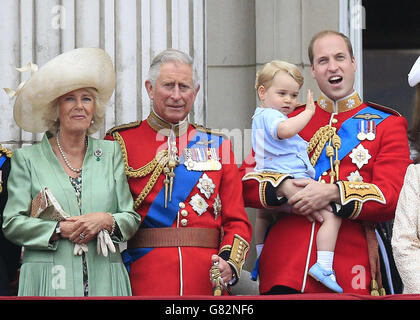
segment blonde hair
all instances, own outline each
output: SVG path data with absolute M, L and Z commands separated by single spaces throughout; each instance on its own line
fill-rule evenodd
M 255 88 L 258 92 L 258 87 L 263 86 L 266 90 L 271 86 L 274 78 L 279 71 L 283 71 L 292 77 L 298 84 L 300 89 L 303 85 L 304 81 L 302 74 L 296 65 L 284 61 L 278 60 L 274 60 L 270 62 L 265 64 L 262 69 L 259 70 L 256 75 Z
M 106 102 L 100 101 L 97 90 L 94 88 L 82 88 L 87 91 L 93 96 L 95 107 L 92 122 L 87 131 L 87 134 L 90 135 L 98 131 L 102 124 L 105 117 Z M 44 120 L 47 126 L 49 131 L 55 135 L 57 133 L 60 126 L 60 122 L 58 118 L 58 102 L 60 97 L 58 97 L 47 107 L 52 111 L 45 114 L 48 116 Z

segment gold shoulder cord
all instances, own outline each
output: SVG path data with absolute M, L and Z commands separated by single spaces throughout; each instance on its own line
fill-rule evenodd
M 338 151 L 341 146 L 341 141 L 340 137 L 336 133 L 336 129 L 330 125 L 325 125 L 327 126 L 322 127 L 314 134 L 309 143 L 307 148 L 308 154 L 315 150 L 310 160 L 312 165 L 315 166 L 320 156 L 322 151 L 327 143 L 328 142 L 326 149 L 326 154 L 329 158 L 331 167 L 330 176 L 330 183 L 334 183 L 335 179 L 339 179 L 339 170 L 340 160 L 338 160 Z M 333 159 L 335 155 L 335 161 Z
M 0 153 L 6 154 L 5 155 L 9 158 L 11 158 L 13 153 L 12 151 L 4 147 L 0 144 Z
M 113 135 L 114 139 L 121 145 L 122 153 L 125 165 L 125 172 L 128 178 L 139 178 L 144 177 L 152 173 L 150 178 L 146 185 L 136 199 L 134 203 L 134 209 L 137 210 L 146 197 L 150 192 L 156 183 L 158 178 L 162 172 L 169 159 L 168 156 L 168 150 L 162 150 L 158 152 L 154 159 L 145 165 L 138 169 L 134 169 L 128 165 L 128 159 L 127 152 L 124 141 L 120 134 L 118 132 L 114 132 Z

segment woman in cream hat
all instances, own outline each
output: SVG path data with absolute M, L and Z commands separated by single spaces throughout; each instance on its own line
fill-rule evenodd
M 420 138 L 420 56 L 413 66 L 408 76 L 409 85 L 416 88 L 415 99 L 413 125 L 409 133 L 412 152 L 414 163 L 408 166 L 404 180 L 404 183 L 400 193 L 394 220 L 392 242 L 391 240 L 395 262 L 403 284 L 403 293 L 420 294 L 420 235 L 419 231 L 420 225 L 420 216 L 418 208 L 420 201 L 420 166 L 419 162 Z
M 19 127 L 33 133 L 46 131 L 41 143 L 14 151 L 8 185 L 9 198 L 4 211 L 3 229 L 6 237 L 13 242 L 24 247 L 24 256 L 19 279 L 19 295 L 42 296 L 122 296 L 131 294 L 129 279 L 118 249 L 112 242 L 126 242 L 136 231 L 140 223 L 140 218 L 133 210 L 133 203 L 125 175 L 125 169 L 119 144 L 113 142 L 94 139 L 88 135 L 98 130 L 104 118 L 106 104 L 115 89 L 115 73 L 109 55 L 101 49 L 91 48 L 79 48 L 57 56 L 33 74 L 31 78 L 15 92 L 14 118 Z M 33 217 L 35 205 L 32 201 L 46 187 L 64 211 L 65 219 L 59 222 L 48 219 L 42 211 L 38 217 Z

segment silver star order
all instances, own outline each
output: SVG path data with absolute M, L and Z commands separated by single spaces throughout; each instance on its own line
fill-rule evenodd
M 194 211 L 198 213 L 199 216 L 201 216 L 207 209 L 209 205 L 207 203 L 205 199 L 198 194 L 195 194 L 191 199 L 189 203 L 192 207 Z
M 206 197 L 208 200 L 210 197 L 213 193 L 216 186 L 213 182 L 211 178 L 208 177 L 206 173 L 205 172 L 199 180 L 199 184 L 198 182 L 197 186 L 200 190 Z
M 349 176 L 347 176 L 347 180 L 351 182 L 363 182 L 363 178 L 360 174 L 358 170 L 354 171 L 356 172 L 351 172 Z
M 325 99 L 321 99 L 319 102 L 319 104 L 324 110 L 326 108 L 327 104 L 326 105 L 326 100 Z
M 356 166 L 360 169 L 363 165 L 367 164 L 371 156 L 368 151 L 368 150 L 364 148 L 362 144 L 359 144 L 358 147 L 353 149 L 351 154 L 348 156 L 352 159 L 352 163 L 356 164 Z

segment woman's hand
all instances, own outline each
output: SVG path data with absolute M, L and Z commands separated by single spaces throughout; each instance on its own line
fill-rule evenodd
M 67 219 L 66 218 L 66 222 L 72 222 L 73 224 L 69 238 L 73 242 L 81 244 L 86 243 L 90 241 L 97 236 L 98 233 L 103 229 L 111 230 L 112 226 L 114 222 L 113 218 L 110 213 L 100 212 L 96 212 L 92 213 L 85 214 L 78 216 L 74 216 Z

